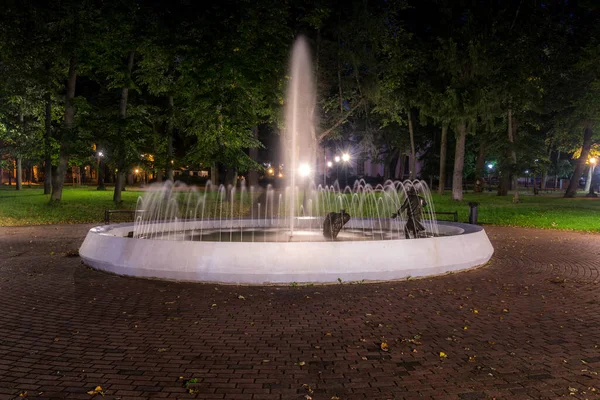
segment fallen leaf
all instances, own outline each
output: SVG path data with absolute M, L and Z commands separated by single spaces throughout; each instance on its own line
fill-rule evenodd
M 383 341 L 380 345 L 381 350 L 387 352 L 389 351 L 389 347 L 386 341 Z
M 298 363 L 298 365 L 303 366 L 306 364 L 304 361 L 302 361 Z
M 96 386 L 95 389 L 92 390 L 87 392 L 87 394 L 92 396 L 98 394 L 104 396 L 104 394 L 103 390 L 101 386 Z
M 446 358 L 448 357 L 446 353 L 444 352 L 440 352 L 439 354 L 440 358 Z
M 245 300 L 245 297 L 241 295 L 240 296 L 239 294 L 238 299 Z

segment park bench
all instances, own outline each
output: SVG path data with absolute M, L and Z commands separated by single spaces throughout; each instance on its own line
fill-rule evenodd
M 134 218 L 136 212 L 141 212 L 139 213 L 147 212 L 144 210 L 115 210 L 105 209 L 104 216 L 104 221 L 106 225 L 110 224 L 110 218 L 112 214 L 124 214 L 130 216 L 129 220 L 132 221 Z
M 433 213 L 437 216 L 438 215 L 452 215 L 453 217 L 453 222 L 458 222 L 458 212 L 456 211 L 452 212 L 437 212 Z

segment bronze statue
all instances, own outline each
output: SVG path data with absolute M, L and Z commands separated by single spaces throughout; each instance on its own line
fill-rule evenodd
M 420 237 L 421 233 L 425 231 L 425 227 L 422 221 L 422 214 L 423 208 L 428 205 L 423 198 L 417 194 L 415 187 L 411 186 L 407 191 L 407 196 L 401 207 L 396 213 L 391 216 L 395 218 L 406 210 L 407 214 L 407 222 L 404 227 L 405 238 L 416 238 Z
M 328 239 L 335 240 L 343 226 L 350 220 L 350 216 L 343 208 L 340 213 L 330 212 L 325 218 L 323 225 L 323 233 L 324 237 Z

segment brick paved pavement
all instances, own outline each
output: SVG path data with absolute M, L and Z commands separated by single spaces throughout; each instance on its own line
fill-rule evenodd
M 427 279 L 388 283 L 298 287 L 245 287 L 177 283 L 119 277 L 89 269 L 76 257 L 65 257 L 64 252 L 78 247 L 86 231 L 86 226 L 0 228 L 0 399 L 11 399 L 26 391 L 28 397 L 88 399 L 95 397 L 85 393 L 100 385 L 107 399 L 163 398 L 240 399 L 357 399 L 461 399 L 600 398 L 600 284 L 600 235 L 492 227 L 486 228 L 497 251 L 490 265 L 473 271 Z M 196 378 L 190 395 L 183 381 Z M 380 351 L 382 339 L 388 344 L 390 352 Z

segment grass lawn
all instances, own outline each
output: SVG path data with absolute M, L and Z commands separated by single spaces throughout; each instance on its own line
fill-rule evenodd
M 561 194 L 535 196 L 531 195 L 521 195 L 519 204 L 512 204 L 512 193 L 505 197 L 496 196 L 495 193 L 484 193 L 480 194 L 468 193 L 464 194 L 464 200 L 460 202 L 452 201 L 449 190 L 445 196 L 433 195 L 435 211 L 459 211 L 459 222 L 467 222 L 469 209 L 468 202 L 474 201 L 480 203 L 478 210 L 478 222 L 483 224 L 573 230 L 581 231 L 600 232 L 600 198 L 585 198 L 583 193 L 578 194 L 579 197 L 572 199 L 564 199 Z
M 500 198 L 493 193 L 484 193 L 480 194 L 466 193 L 462 202 L 451 201 L 449 192 L 445 196 L 433 195 L 435 211 L 459 211 L 459 221 L 464 222 L 468 221 L 469 201 L 479 202 L 479 222 L 485 224 L 600 232 L 600 199 L 588 199 L 581 194 L 576 199 L 564 199 L 559 194 L 538 196 L 522 195 L 520 204 L 512 204 L 512 195 Z M 15 191 L 14 187 L 0 186 L 0 226 L 36 225 L 41 224 L 103 223 L 104 209 L 134 209 L 137 199 L 143 192 L 130 187 L 123 195 L 123 204 L 116 207 L 112 201 L 113 190 L 97 191 L 94 186 L 77 188 L 65 187 L 62 202 L 58 204 L 49 204 L 49 196 L 43 194 L 42 187 L 26 188 L 19 192 Z M 440 216 L 440 219 L 449 219 L 450 216 Z
M 135 187 L 129 187 L 122 194 L 123 203 L 117 206 L 112 200 L 114 188 L 110 187 L 105 191 L 97 191 L 95 187 L 64 187 L 62 201 L 58 203 L 49 203 L 50 195 L 43 195 L 43 186 L 25 187 L 20 191 L 16 191 L 13 186 L 0 186 L 0 226 L 9 226 L 86 223 L 104 223 L 104 209 L 134 210 L 136 206 L 137 201 L 145 192 Z M 231 211 L 229 207 L 221 213 L 220 204 L 220 197 L 214 192 L 207 197 L 206 217 L 213 218 L 220 215 L 230 215 Z M 246 197 L 241 212 L 238 204 L 233 211 L 235 216 L 247 213 L 251 204 L 248 197 Z M 128 222 L 132 220 L 130 214 L 114 214 L 110 217 L 112 222 Z M 180 211 L 185 214 L 186 205 L 185 194 L 177 197 L 180 201 Z M 237 196 L 239 201 L 239 192 Z
M 134 209 L 137 199 L 142 193 L 129 188 L 122 194 L 123 204 L 116 207 L 112 200 L 113 190 L 97 191 L 95 187 L 84 187 L 76 188 L 64 187 L 62 203 L 54 204 L 49 203 L 49 195 L 43 195 L 43 187 L 24 188 L 20 191 L 16 191 L 14 187 L 0 186 L 0 226 L 13 226 L 51 224 L 62 224 L 104 222 L 104 209 Z

